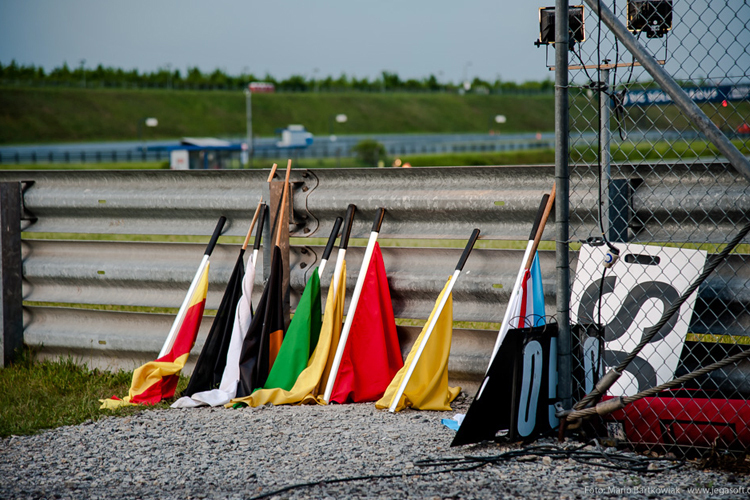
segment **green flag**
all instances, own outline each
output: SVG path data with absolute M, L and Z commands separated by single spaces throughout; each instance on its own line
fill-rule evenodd
M 267 380 L 263 387 L 267 389 L 278 388 L 289 391 L 294 385 L 299 375 L 306 367 L 311 353 L 314 349 L 320 334 L 322 324 L 321 315 L 321 302 L 319 274 L 316 270 L 307 282 L 306 286 Z

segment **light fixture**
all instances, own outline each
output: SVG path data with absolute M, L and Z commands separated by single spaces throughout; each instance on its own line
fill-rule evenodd
M 648 38 L 661 38 L 672 29 L 672 0 L 628 0 L 627 6 L 628 28 L 631 32 L 645 32 Z
M 537 46 L 555 44 L 555 7 L 539 8 L 539 15 L 540 33 L 539 38 L 534 44 Z M 569 7 L 568 13 L 569 17 L 569 40 L 570 50 L 572 50 L 576 42 L 582 42 L 585 40 L 584 17 L 584 5 L 578 5 Z

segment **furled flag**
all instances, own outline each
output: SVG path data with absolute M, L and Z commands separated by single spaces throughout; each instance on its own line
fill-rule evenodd
M 388 385 L 403 364 L 396 328 L 390 293 L 380 246 L 376 243 L 373 252 L 347 343 L 345 347 L 331 395 L 330 402 L 342 403 L 375 401 L 381 398 Z
M 206 264 L 188 303 L 186 312 L 170 350 L 166 354 L 151 362 L 146 363 L 134 371 L 131 387 L 128 396 L 121 400 L 115 397 L 99 401 L 103 403 L 100 409 L 113 409 L 123 406 L 137 404 L 155 405 L 163 399 L 173 397 L 179 378 L 179 374 L 186 363 L 191 349 L 194 345 L 203 314 L 208 286 L 208 277 L 209 265 Z
M 526 270 L 522 281 L 521 296 L 517 306 L 517 313 L 513 314 L 511 320 L 511 328 L 524 328 L 537 326 L 541 326 L 545 324 L 545 311 L 541 272 L 538 252 L 536 252 L 530 268 Z
M 450 293 L 427 342 L 424 347 L 405 388 L 395 407 L 395 411 L 399 411 L 406 407 L 423 410 L 451 411 L 450 403 L 460 394 L 460 387 L 448 387 L 448 362 L 452 340 L 453 320 L 452 295 Z M 382 398 L 376 402 L 376 408 L 383 409 L 392 407 L 394 398 L 409 366 L 413 363 L 417 351 L 443 297 L 447 291 L 449 280 L 439 296 L 428 320 L 414 344 L 404 364 L 388 386 Z
M 460 392 L 460 388 L 448 388 L 448 365 L 452 336 L 452 290 L 480 234 L 480 230 L 475 227 L 470 237 L 453 273 L 442 290 L 425 325 L 413 346 L 404 365 L 391 382 L 384 395 L 375 405 L 379 408 L 388 408 L 390 412 L 398 411 L 407 406 L 425 410 L 450 410 L 450 403 Z
M 311 352 L 314 348 L 313 341 L 317 343 L 322 325 L 321 316 L 321 305 L 319 272 L 312 272 L 290 324 L 273 366 L 263 387 L 267 389 L 278 388 L 289 390 L 293 387 L 300 373 L 306 368 Z
M 555 197 L 556 186 L 554 183 L 550 194 L 543 195 L 529 238 L 527 246 L 520 269 L 513 287 L 511 294 L 493 350 L 487 370 L 491 365 L 507 334 L 510 329 L 528 327 L 544 324 L 544 314 L 543 298 L 537 248 L 553 205 Z
M 342 261 L 338 280 L 334 279 L 330 285 L 326 301 L 325 311 L 318 341 L 306 367 L 297 378 L 291 389 L 287 390 L 281 388 L 265 389 L 258 390 L 248 396 L 232 400 L 231 404 L 243 403 L 255 407 L 270 403 L 275 405 L 307 403 L 315 403 L 317 397 L 322 396 L 327 379 L 327 374 L 330 369 L 330 360 L 336 350 L 343 320 L 346 274 L 346 263 Z
M 244 249 L 241 249 L 215 317 L 188 384 L 182 395 L 191 396 L 196 393 L 207 391 L 218 387 L 220 383 L 226 364 L 227 354 L 229 347 L 237 305 L 242 295 L 242 281 L 244 274 Z
M 282 257 L 280 248 L 276 245 L 273 250 L 270 275 L 257 306 L 256 310 L 244 339 L 240 356 L 239 367 L 240 376 L 237 391 L 237 398 L 248 396 L 255 390 L 264 386 L 282 343 L 284 336 L 284 328 L 282 284 L 283 271 L 282 266 Z
M 252 228 L 252 224 L 238 257 L 236 264 L 207 340 L 209 342 L 215 327 L 219 324 L 219 334 L 222 338 L 221 344 L 228 343 L 223 351 L 223 358 L 211 356 L 211 361 L 205 364 L 211 367 L 209 383 L 201 382 L 202 389 L 189 392 L 190 387 L 196 375 L 203 356 L 202 352 L 184 395 L 170 406 L 174 408 L 192 408 L 205 405 L 217 406 L 226 404 L 235 396 L 239 377 L 239 360 L 243 339 L 249 327 L 252 316 L 252 295 L 255 273 L 255 263 L 263 229 L 266 208 L 261 199 L 253 221 L 260 215 L 252 255 L 248 260 L 245 271 L 243 273 L 243 258 Z M 216 352 L 215 356 L 222 356 L 221 352 Z M 218 372 L 219 378 L 215 378 Z

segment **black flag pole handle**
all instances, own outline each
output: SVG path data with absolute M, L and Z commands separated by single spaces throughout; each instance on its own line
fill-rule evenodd
M 218 221 L 211 238 L 205 251 L 205 255 L 209 255 L 210 256 L 215 246 L 223 228 L 226 221 L 227 220 L 225 216 L 221 216 Z
M 344 225 L 341 233 L 341 237 L 339 245 L 339 248 L 343 249 L 347 249 L 356 210 L 356 205 L 352 204 L 349 204 L 347 210 L 344 220 Z
M 324 269 L 325 269 L 329 258 L 343 221 L 342 217 L 337 217 L 334 223 L 333 229 L 330 235 L 326 246 L 324 250 L 322 258 L 318 267 L 318 273 L 319 277 L 322 277 Z
M 333 229 L 330 235 L 322 257 L 323 260 L 328 260 L 332 251 L 335 241 L 340 231 L 343 221 L 343 217 L 337 217 L 334 223 Z
M 530 235 L 528 239 L 530 240 L 534 240 L 536 235 L 549 199 L 549 194 L 545 194 L 542 198 L 541 202 L 534 220 Z
M 254 251 L 259 249 L 261 244 L 263 230 L 266 217 L 267 206 L 264 202 L 261 207 L 256 233 L 253 246 Z
M 472 233 L 463 252 L 455 269 L 458 271 L 462 271 L 465 264 L 479 236 L 480 232 L 479 228 L 475 228 Z
M 379 208 L 374 222 L 372 228 L 372 232 L 377 232 L 379 233 L 384 217 L 386 211 L 385 208 Z

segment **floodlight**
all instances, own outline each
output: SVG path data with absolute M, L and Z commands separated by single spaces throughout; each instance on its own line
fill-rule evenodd
M 539 8 L 539 15 L 540 33 L 539 38 L 535 43 L 536 46 L 554 44 L 555 40 L 555 7 Z M 576 6 L 570 6 L 568 11 L 569 19 L 569 34 L 570 48 L 572 51 L 575 42 L 581 42 L 585 40 L 584 18 L 584 5 L 578 5 Z
M 672 27 L 672 0 L 628 0 L 627 6 L 628 28 L 631 32 L 645 32 L 648 38 L 662 38 Z

